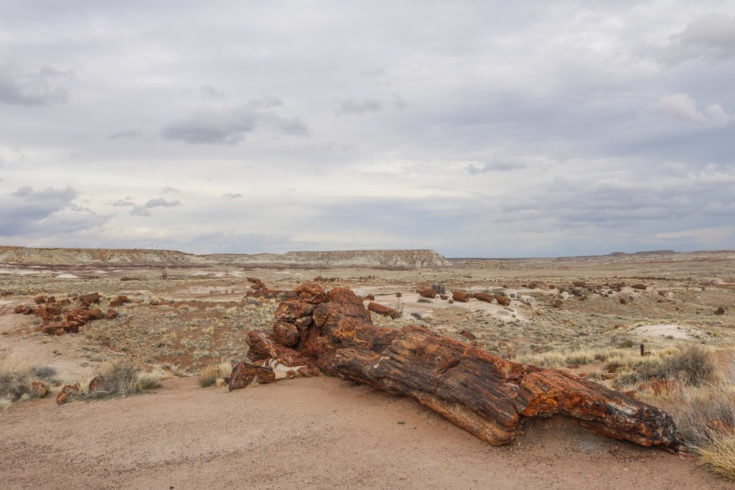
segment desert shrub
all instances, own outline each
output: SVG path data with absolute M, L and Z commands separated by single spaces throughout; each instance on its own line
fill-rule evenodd
M 201 371 L 199 379 L 199 383 L 201 387 L 208 387 L 217 384 L 218 379 L 224 380 L 224 378 L 230 377 L 232 370 L 231 363 L 223 362 L 218 364 L 205 366 Z
M 7 400 L 6 404 L 31 397 L 37 396 L 32 389 L 32 382 L 36 380 L 50 381 L 56 373 L 55 368 L 48 366 L 35 366 L 29 368 L 25 367 L 7 368 L 0 369 L 0 398 Z
M 636 344 L 630 339 L 625 339 L 623 340 L 617 344 L 617 347 L 621 349 L 630 348 L 634 347 Z
M 626 386 L 630 386 L 636 384 L 640 380 L 639 376 L 637 372 L 633 371 L 629 368 L 618 371 L 615 378 L 615 386 L 621 388 Z
M 663 374 L 667 377 L 674 377 L 679 379 L 685 383 L 697 386 L 712 379 L 714 371 L 714 367 L 709 359 L 706 351 L 700 346 L 693 345 L 675 355 L 665 358 L 662 363 Z
M 566 356 L 566 361 L 565 359 L 567 365 L 583 365 L 591 363 L 595 360 L 595 353 L 591 351 L 576 351 Z
M 0 374 L 0 396 L 9 399 L 11 402 L 19 400 L 23 395 L 29 393 L 31 390 L 27 372 L 5 372 Z
M 35 366 L 31 368 L 31 372 L 40 380 L 51 381 L 57 372 L 55 368 L 51 366 Z
M 440 284 L 434 284 L 431 286 L 434 291 L 435 291 L 436 294 L 446 294 L 446 287 Z
M 114 360 L 103 364 L 97 373 L 97 378 L 99 382 L 90 396 L 97 397 L 112 396 L 119 395 L 124 397 L 139 391 L 138 386 L 138 369 L 130 362 L 126 360 Z

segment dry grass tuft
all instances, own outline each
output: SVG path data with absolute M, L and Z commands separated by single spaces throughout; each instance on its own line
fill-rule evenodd
M 645 401 L 666 410 L 673 418 L 684 440 L 695 453 L 699 454 L 702 462 L 714 471 L 735 482 L 735 386 L 732 382 L 732 362 L 735 357 L 735 352 L 719 352 L 715 359 L 719 358 L 720 362 L 713 362 L 713 356 L 700 347 L 696 347 L 677 352 L 662 360 L 662 374 L 666 374 L 669 378 L 658 378 L 651 383 L 655 392 L 644 395 Z M 654 389 L 660 385 L 661 389 Z
M 219 385 L 224 382 L 224 378 L 230 377 L 232 370 L 231 364 L 227 362 L 222 362 L 215 365 L 208 365 L 202 369 L 199 379 L 199 383 L 201 387 L 208 387 L 216 384 Z
M 161 388 L 161 377 L 154 373 L 138 373 L 137 384 L 138 391 L 145 391 L 154 389 Z
M 699 451 L 702 463 L 712 470 L 730 481 L 735 481 L 735 435 L 731 435 L 722 438 L 703 448 Z

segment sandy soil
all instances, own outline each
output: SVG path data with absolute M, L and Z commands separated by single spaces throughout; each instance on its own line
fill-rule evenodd
M 0 414 L 0 485 L 4 488 L 289 488 L 597 488 L 732 488 L 728 484 L 700 468 L 691 459 L 604 438 L 559 419 L 530 421 L 514 446 L 498 448 L 487 445 L 410 400 L 394 397 L 335 378 L 292 379 L 230 393 L 224 388 L 201 389 L 194 378 L 171 378 L 156 393 L 102 401 L 76 402 L 57 408 L 51 398 L 19 404 Z

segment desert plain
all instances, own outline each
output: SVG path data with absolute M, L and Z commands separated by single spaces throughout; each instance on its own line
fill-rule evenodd
M 684 433 L 693 414 L 681 410 L 682 400 L 696 400 L 678 376 L 663 380 L 653 374 L 667 360 L 694 346 L 706 354 L 717 370 L 715 383 L 732 403 L 716 414 L 706 412 L 702 424 L 727 436 L 735 420 L 731 387 L 735 384 L 735 251 L 676 253 L 665 251 L 585 257 L 510 259 L 448 259 L 430 251 L 368 251 L 242 255 L 195 255 L 169 251 L 0 248 L 0 377 L 15 372 L 45 373 L 46 397 L 6 395 L 0 406 L 0 488 L 338 488 L 708 488 L 730 488 L 733 484 L 704 465 L 694 446 L 689 454 L 671 454 L 600 436 L 559 417 L 526 420 L 519 436 L 508 446 L 492 447 L 414 402 L 333 377 L 293 378 L 230 392 L 221 382 L 202 388 L 201 376 L 214 366 L 232 366 L 247 356 L 246 332 L 269 329 L 282 295 L 309 280 L 326 288 L 345 287 L 401 313 L 398 318 L 372 314 L 374 324 L 394 329 L 414 323 L 518 362 L 561 369 L 621 391 L 670 412 Z M 134 395 L 79 399 L 58 406 L 54 399 L 63 385 L 79 384 L 82 390 L 103 366 L 123 361 L 135 367 L 139 375 L 160 380 Z M 95 292 L 103 311 L 123 295 L 128 301 L 114 306 L 116 317 L 91 320 L 72 332 L 59 335 L 44 333 L 44 320 L 31 312 L 18 313 L 20 307 L 36 308 L 52 298 L 72 304 Z M 452 301 L 453 291 L 504 296 L 508 301 Z M 261 280 L 270 292 L 259 291 L 253 279 Z M 421 290 L 435 290 L 434 298 L 420 295 Z

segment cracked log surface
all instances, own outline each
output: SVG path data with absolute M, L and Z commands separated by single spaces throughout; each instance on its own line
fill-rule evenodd
M 672 451 L 684 450 L 684 446 L 671 417 L 661 410 L 603 386 L 554 369 L 544 369 L 512 362 L 462 342 L 441 336 L 422 326 L 408 326 L 398 330 L 376 327 L 361 299 L 349 289 L 337 287 L 327 292 L 317 283 L 304 283 L 296 289 L 297 299 L 287 299 L 278 306 L 272 332 L 251 331 L 248 335 L 249 359 L 236 367 L 230 382 L 230 390 L 249 386 L 254 380 L 269 382 L 284 376 L 269 375 L 268 370 L 277 368 L 291 376 L 311 376 L 321 372 L 360 382 L 390 393 L 411 397 L 477 437 L 493 445 L 508 444 L 513 440 L 523 417 L 562 415 L 576 419 L 582 425 L 602 434 L 649 447 L 659 447 Z

